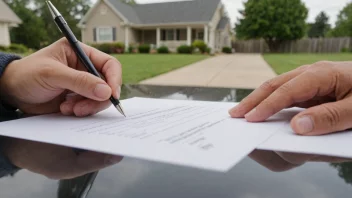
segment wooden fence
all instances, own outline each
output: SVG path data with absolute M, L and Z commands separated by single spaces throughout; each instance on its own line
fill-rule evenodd
M 344 37 L 340 38 L 311 38 L 294 41 L 285 42 L 280 48 L 279 52 L 282 53 L 337 53 L 341 52 L 343 48 L 351 49 L 352 45 L 352 39 L 349 37 Z M 265 41 L 262 39 L 260 40 L 253 40 L 241 41 L 241 40 L 233 42 L 233 47 L 237 53 L 266 53 L 270 52 L 270 51 Z

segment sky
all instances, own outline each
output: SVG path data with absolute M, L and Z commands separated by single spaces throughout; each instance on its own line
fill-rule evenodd
M 314 22 L 315 17 L 322 11 L 324 11 L 329 15 L 330 19 L 330 23 L 334 26 L 338 14 L 348 2 L 352 2 L 352 0 L 303 0 L 303 1 L 309 9 L 309 13 L 308 22 Z M 222 1 L 226 6 L 226 8 L 230 16 L 232 21 L 232 25 L 237 21 L 237 17 L 239 17 L 238 9 L 243 9 L 243 2 L 246 0 L 222 0 Z M 159 2 L 178 1 L 176 0 L 136 0 L 137 3 L 150 3 Z M 91 1 L 96 2 L 96 0 Z

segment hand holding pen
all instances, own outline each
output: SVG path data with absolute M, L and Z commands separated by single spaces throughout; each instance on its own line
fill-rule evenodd
M 78 41 L 72 31 L 69 27 L 67 23 L 59 12 L 50 1 L 47 1 L 48 6 L 51 12 L 55 22 L 57 25 L 59 29 L 64 35 L 77 55 L 81 62 L 85 67 L 88 71 L 90 73 L 94 75 L 103 79 L 104 79 L 98 72 L 93 64 L 87 55 L 82 49 Z M 120 101 L 112 96 L 111 95 L 110 100 L 111 102 L 120 113 L 126 117 L 126 116 L 121 105 Z

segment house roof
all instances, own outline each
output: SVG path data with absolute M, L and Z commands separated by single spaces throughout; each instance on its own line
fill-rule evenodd
M 229 18 L 227 17 L 222 17 L 219 22 L 217 26 L 218 31 L 219 30 L 223 30 L 229 22 Z
M 185 23 L 204 22 L 208 22 L 212 19 L 219 4 L 222 0 L 195 0 L 181 1 L 171 2 L 157 3 L 143 4 L 129 5 L 121 2 L 121 0 L 108 0 L 111 5 L 132 23 L 139 24 L 154 24 L 177 23 Z
M 5 2 L 2 1 L 4 0 L 0 0 L 0 22 L 6 22 L 13 23 L 17 23 L 17 24 L 22 22 L 20 18 L 15 14 Z

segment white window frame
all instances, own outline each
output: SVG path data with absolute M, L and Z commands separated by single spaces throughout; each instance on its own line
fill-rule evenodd
M 113 42 L 114 37 L 113 32 L 113 27 L 109 26 L 99 26 L 101 27 L 97 27 L 96 30 L 96 35 L 97 39 L 96 37 L 98 43 L 111 42 Z M 100 34 L 99 34 L 101 29 L 106 29 L 109 28 L 111 29 L 111 40 L 100 40 Z

